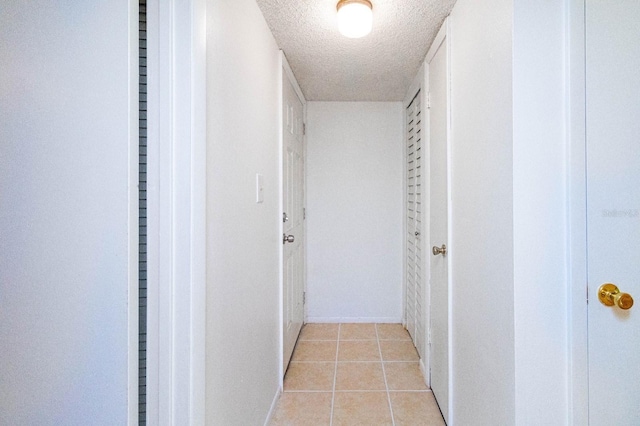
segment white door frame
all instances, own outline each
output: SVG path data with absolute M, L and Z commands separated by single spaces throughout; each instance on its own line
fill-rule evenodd
M 147 359 L 147 424 L 205 424 L 205 367 L 206 273 L 205 262 L 206 220 L 206 0 L 173 1 L 147 0 L 148 70 L 148 336 Z
M 586 191 L 586 129 L 585 125 L 586 113 L 585 23 L 585 0 L 565 0 L 566 14 L 566 61 L 567 111 L 568 120 L 566 137 L 568 154 L 567 175 L 569 181 L 568 206 L 568 291 L 568 323 L 569 327 L 568 346 L 568 423 L 575 425 L 588 424 L 588 345 L 587 302 L 587 252 Z

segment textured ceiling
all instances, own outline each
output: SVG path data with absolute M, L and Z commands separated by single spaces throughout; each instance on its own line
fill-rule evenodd
M 350 39 L 341 35 L 337 28 L 336 8 L 337 0 L 256 0 L 279 46 L 283 49 L 307 100 L 316 101 L 397 101 L 402 100 L 440 26 L 453 7 L 455 0 L 373 0 L 373 31 L 362 39 Z

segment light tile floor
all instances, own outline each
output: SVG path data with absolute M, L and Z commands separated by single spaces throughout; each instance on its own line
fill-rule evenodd
M 284 390 L 271 422 L 271 426 L 315 426 L 364 425 L 368 426 L 389 425 L 394 426 L 445 425 L 432 393 L 427 389 L 420 371 L 418 355 L 406 330 L 399 324 L 308 324 L 303 327 L 284 381 Z

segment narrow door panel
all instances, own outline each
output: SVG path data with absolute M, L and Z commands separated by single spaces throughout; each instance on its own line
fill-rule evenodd
M 304 281 L 305 273 L 304 258 L 304 186 L 303 105 L 296 92 L 286 72 L 283 75 L 283 189 L 283 276 L 283 291 L 284 367 L 285 372 L 290 359 L 304 319 Z
M 428 64 L 429 74 L 429 102 L 430 186 L 430 236 L 432 249 L 430 255 L 430 306 L 431 346 L 430 367 L 431 386 L 444 418 L 448 421 L 449 398 L 449 309 L 448 256 L 448 206 L 449 202 L 447 153 L 448 121 L 447 77 L 447 43 L 442 43 Z
M 637 425 L 640 420 L 640 315 L 638 303 L 640 292 L 640 77 L 640 2 L 632 0 L 610 2 L 587 0 L 586 5 L 586 109 L 588 270 L 589 424 L 594 426 L 607 425 Z M 601 286 L 607 283 L 613 284 L 636 299 L 636 305 L 626 310 L 625 299 L 613 297 L 614 305 L 608 306 L 599 300 Z

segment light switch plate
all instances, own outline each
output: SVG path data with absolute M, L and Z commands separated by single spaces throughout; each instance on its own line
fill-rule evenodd
M 262 174 L 256 174 L 256 203 L 263 203 L 264 199 L 264 178 Z

